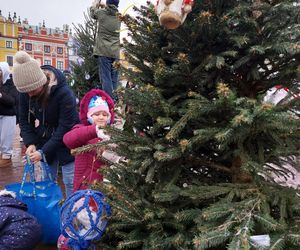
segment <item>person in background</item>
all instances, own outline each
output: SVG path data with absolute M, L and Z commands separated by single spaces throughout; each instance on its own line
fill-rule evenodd
M 74 126 L 73 129 L 65 134 L 63 140 L 68 148 L 73 149 L 89 144 L 93 144 L 110 139 L 110 137 L 104 133 L 103 129 L 107 126 L 113 124 L 115 115 L 114 112 L 114 103 L 110 96 L 103 91 L 98 89 L 92 89 L 82 98 L 80 105 L 80 118 L 82 123 Z M 76 155 L 75 160 L 74 189 L 76 191 L 88 188 L 87 184 L 91 184 L 95 181 L 103 181 L 103 176 L 97 172 L 104 164 L 101 160 L 97 159 L 97 153 L 95 150 Z M 121 158 L 110 151 L 104 149 L 101 156 L 112 162 L 119 162 Z
M 29 250 L 35 248 L 39 242 L 41 235 L 42 230 L 41 225 L 37 222 L 36 218 L 31 215 L 27 212 L 27 205 L 15 199 L 17 195 L 13 192 L 5 190 L 1 190 L 0 193 L 0 250 L 15 249 Z
M 16 89 L 10 76 L 9 66 L 7 62 L 0 62 L 0 151 L 2 155 L 0 161 L 0 166 L 4 166 L 11 163 L 11 160 L 13 152 L 13 143 L 15 138 L 17 117 L 17 113 L 18 93 Z
M 99 0 L 95 0 L 90 8 L 91 16 L 98 21 L 98 28 L 96 40 L 93 54 L 97 57 L 99 70 L 99 77 L 102 84 L 102 89 L 107 93 L 116 101 L 117 97 L 112 93 L 116 90 L 118 83 L 118 71 L 113 65 L 119 60 L 120 56 L 120 31 L 121 23 L 118 17 L 118 10 L 119 0 L 106 0 L 106 6 L 102 5 Z
M 67 197 L 72 193 L 73 187 L 74 165 L 74 157 L 70 154 L 70 150 L 63 144 L 63 135 L 79 122 L 79 118 L 76 109 L 76 102 L 74 94 L 66 82 L 64 75 L 54 67 L 47 65 L 40 68 L 37 61 L 32 58 L 24 51 L 18 51 L 14 57 L 13 78 L 16 87 L 20 93 L 20 104 L 19 102 L 20 111 L 19 122 L 24 143 L 27 148 L 26 153 L 34 163 L 42 161 L 44 155 L 50 167 L 54 179 L 56 178 L 58 166 L 62 167 L 63 180 Z

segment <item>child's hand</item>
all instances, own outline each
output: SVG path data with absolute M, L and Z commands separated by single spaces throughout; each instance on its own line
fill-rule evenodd
M 103 129 L 99 129 L 96 125 L 96 131 L 98 138 L 102 139 L 102 141 L 105 141 L 110 140 L 110 136 L 105 134 Z

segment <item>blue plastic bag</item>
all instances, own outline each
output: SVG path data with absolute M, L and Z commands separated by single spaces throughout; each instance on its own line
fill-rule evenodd
M 34 172 L 34 165 L 27 160 L 24 170 L 23 178 L 21 183 L 10 184 L 5 186 L 6 189 L 12 191 L 16 192 L 17 198 L 28 206 L 28 212 L 37 218 L 42 227 L 42 242 L 46 244 L 56 244 L 59 236 L 61 232 L 60 229 L 60 202 L 63 198 L 63 195 L 61 189 L 58 184 L 54 182 L 52 177 L 48 180 L 40 181 L 36 182 Z M 49 177 L 50 170 L 48 164 L 44 164 L 44 169 L 48 174 Z M 25 181 L 28 174 L 30 178 L 30 183 Z

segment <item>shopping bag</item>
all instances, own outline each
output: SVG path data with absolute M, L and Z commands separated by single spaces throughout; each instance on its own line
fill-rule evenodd
M 55 183 L 51 177 L 50 169 L 47 163 L 43 164 L 43 171 L 46 171 L 46 176 L 49 176 L 51 178 L 46 178 L 41 181 L 36 181 L 35 176 L 35 165 L 28 160 L 25 165 L 23 177 L 21 183 L 10 184 L 5 186 L 6 189 L 12 191 L 16 192 L 17 198 L 28 206 L 28 212 L 37 218 L 42 227 L 42 242 L 46 244 L 56 244 L 58 238 L 60 234 L 60 201 L 64 198 L 61 190 L 57 183 Z M 29 182 L 26 182 L 26 179 L 29 175 Z

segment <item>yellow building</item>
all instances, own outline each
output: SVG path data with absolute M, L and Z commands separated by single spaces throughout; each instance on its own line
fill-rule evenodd
M 14 16 L 12 19 L 10 16 L 10 13 L 8 19 L 1 15 L 1 11 L 0 13 L 0 61 L 6 61 L 11 67 L 13 64 L 13 57 L 18 50 L 18 25 L 19 25 L 16 19 L 16 15 L 14 12 Z

